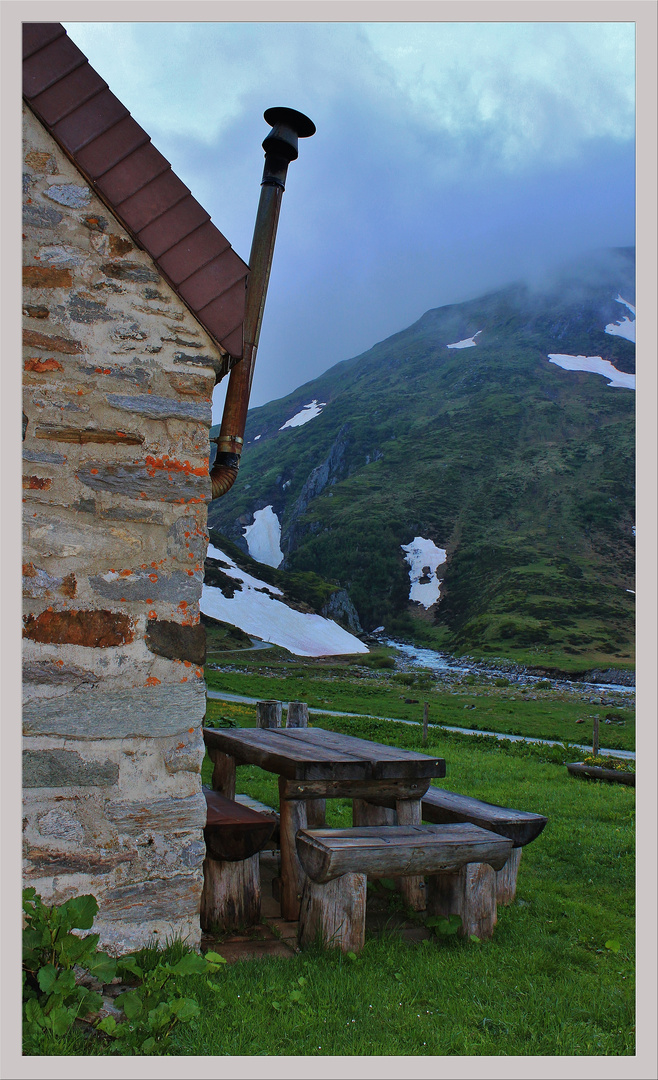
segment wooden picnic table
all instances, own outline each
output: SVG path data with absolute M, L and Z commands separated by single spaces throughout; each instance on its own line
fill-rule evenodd
M 236 765 L 256 765 L 279 776 L 281 875 L 281 911 L 284 918 L 294 920 L 298 918 L 305 875 L 297 854 L 295 839 L 298 830 L 323 825 L 325 800 L 329 798 L 348 798 L 353 800 L 354 824 L 366 824 L 369 799 L 394 799 L 399 825 L 421 825 L 421 801 L 433 778 L 443 778 L 446 771 L 445 760 L 313 727 L 309 728 L 204 729 L 204 739 L 214 766 L 212 787 L 230 799 L 235 798 Z M 402 880 L 406 898 L 413 906 L 419 906 L 417 894 L 422 892 L 422 878 L 408 877 Z

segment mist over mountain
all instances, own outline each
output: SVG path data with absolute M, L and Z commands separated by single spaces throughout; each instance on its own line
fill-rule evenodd
M 550 275 L 515 284 L 463 303 L 431 309 L 410 326 L 354 358 L 343 361 L 289 395 L 249 412 L 241 471 L 233 489 L 209 508 L 210 524 L 260 561 L 292 571 L 310 571 L 346 590 L 366 631 L 383 625 L 388 633 L 455 652 L 476 651 L 562 664 L 630 663 L 633 657 L 634 567 L 635 252 L 627 248 L 594 252 Z

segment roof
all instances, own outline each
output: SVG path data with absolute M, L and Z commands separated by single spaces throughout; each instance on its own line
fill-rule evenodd
M 152 144 L 148 135 L 109 89 L 59 23 L 23 23 L 23 96 L 31 109 L 138 245 L 146 251 L 180 298 L 220 347 L 236 359 L 242 357 L 245 297 L 248 268 L 164 158 Z

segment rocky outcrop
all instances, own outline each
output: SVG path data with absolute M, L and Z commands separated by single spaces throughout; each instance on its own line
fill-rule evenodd
M 351 632 L 357 634 L 362 633 L 362 627 L 360 623 L 357 611 L 345 590 L 339 590 L 330 596 L 329 600 L 322 606 L 320 613 L 324 617 L 332 619 Z

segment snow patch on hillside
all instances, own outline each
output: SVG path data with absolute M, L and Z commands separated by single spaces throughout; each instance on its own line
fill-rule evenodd
M 636 341 L 635 318 L 636 311 L 635 306 L 632 305 L 618 294 L 615 300 L 619 303 L 625 306 L 629 309 L 633 316 L 632 320 L 626 316 L 618 322 L 607 324 L 604 331 L 610 335 L 622 337 L 634 343 Z
M 452 349 L 461 349 L 475 346 L 477 343 L 474 339 L 483 332 L 480 330 L 475 333 L 471 338 L 465 339 L 455 343 L 449 344 L 445 347 Z
M 276 568 L 280 565 L 284 557 L 280 547 L 281 531 L 281 526 L 273 507 L 269 505 L 263 509 L 254 512 L 254 524 L 245 527 L 244 536 L 248 547 L 249 555 L 257 561 Z
M 548 358 L 550 362 L 566 370 L 575 371 L 583 371 L 600 374 L 609 380 L 608 384 L 610 387 L 635 389 L 635 375 L 619 371 L 615 368 L 611 362 L 600 357 L 572 356 L 564 354 L 549 354 Z
M 420 603 L 427 609 L 439 600 L 441 580 L 437 575 L 437 568 L 446 562 L 446 551 L 437 547 L 432 540 L 416 536 L 408 545 L 401 545 L 402 550 L 406 552 L 405 558 L 410 567 L 409 574 L 411 585 L 408 599 Z
M 208 556 L 221 561 L 224 573 L 242 585 L 232 598 L 226 598 L 219 588 L 203 585 L 200 603 L 201 611 L 206 615 L 238 627 L 247 633 L 288 650 L 295 655 L 308 656 L 325 656 L 364 653 L 370 651 L 360 640 L 344 630 L 333 621 L 314 614 L 302 613 L 291 608 L 274 597 L 283 595 L 282 591 L 240 570 L 233 560 L 213 545 L 208 546 Z
M 302 409 L 282 425 L 279 430 L 302 426 L 320 414 L 327 402 L 318 402 L 316 398 L 309 403 L 301 408 Z

